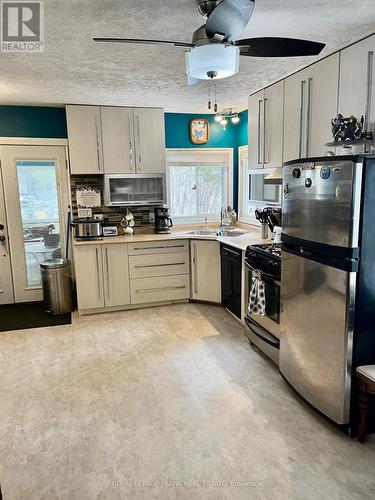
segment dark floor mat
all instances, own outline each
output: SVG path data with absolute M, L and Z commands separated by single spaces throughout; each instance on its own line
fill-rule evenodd
M 44 312 L 44 307 L 43 302 L 34 302 L 32 303 L 28 303 L 5 305 L 0 305 L 0 331 L 5 331 L 25 329 L 71 324 L 71 313 L 60 315 L 51 315 Z

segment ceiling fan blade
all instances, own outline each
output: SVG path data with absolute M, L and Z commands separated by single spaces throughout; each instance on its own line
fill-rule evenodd
M 208 37 L 224 42 L 232 39 L 244 31 L 251 17 L 255 4 L 255 0 L 222 0 L 222 1 L 209 16 L 206 25 L 206 33 Z
M 256 38 L 239 40 L 234 43 L 240 48 L 240 54 L 245 56 L 262 57 L 285 57 L 308 56 L 318 55 L 322 51 L 326 44 L 312 41 L 297 39 L 264 37 L 262 38 Z
M 164 40 L 142 39 L 132 39 L 122 38 L 100 37 L 94 37 L 92 41 L 99 42 L 120 43 L 137 44 L 141 44 L 164 45 L 174 45 L 172 46 L 191 48 L 195 46 L 190 43 L 186 42 L 174 41 Z

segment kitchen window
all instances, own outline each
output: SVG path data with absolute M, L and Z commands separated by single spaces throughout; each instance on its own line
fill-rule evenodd
M 218 221 L 220 217 L 220 210 L 223 205 L 227 206 L 232 203 L 232 179 L 233 149 L 207 149 L 201 150 L 191 149 L 187 150 L 179 149 L 169 149 L 167 153 L 167 168 L 168 202 L 172 218 L 177 222 L 203 222 L 206 216 L 210 221 Z
M 255 216 L 255 210 L 261 210 L 266 207 L 273 207 L 277 208 L 281 207 L 282 175 L 282 168 L 262 168 L 250 169 L 248 165 L 248 146 L 243 146 L 238 149 L 239 167 L 239 218 L 240 222 L 256 225 L 260 225 Z

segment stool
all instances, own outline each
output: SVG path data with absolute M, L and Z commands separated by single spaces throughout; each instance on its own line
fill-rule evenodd
M 375 365 L 368 365 L 366 366 L 361 366 L 357 368 L 358 391 L 359 419 L 359 423 L 358 438 L 359 442 L 363 443 L 365 441 L 367 425 L 368 405 L 369 395 L 375 395 Z

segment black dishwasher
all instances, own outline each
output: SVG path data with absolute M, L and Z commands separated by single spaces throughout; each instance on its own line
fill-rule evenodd
M 221 244 L 221 270 L 222 292 L 222 304 L 230 311 L 239 318 L 241 319 L 241 299 L 242 255 L 242 251 L 227 245 Z

